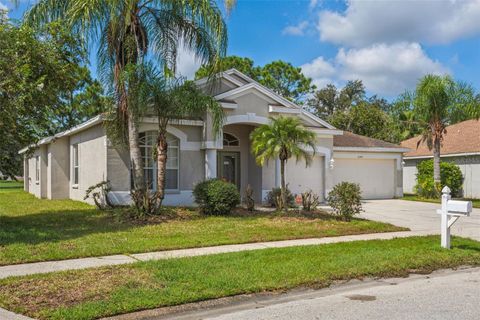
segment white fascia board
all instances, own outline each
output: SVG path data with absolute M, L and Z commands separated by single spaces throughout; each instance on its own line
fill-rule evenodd
M 343 135 L 343 131 L 342 130 L 334 129 L 321 128 L 311 127 L 306 127 L 310 130 L 314 132 L 318 135 Z
M 40 140 L 36 143 L 22 149 L 17 153 L 21 154 L 25 153 L 28 149 L 38 147 L 42 145 L 48 144 L 56 139 L 66 136 L 68 136 L 84 130 L 103 122 L 103 115 L 99 115 L 95 117 L 88 120 L 87 121 L 76 126 L 52 136 L 44 138 Z
M 442 154 L 441 153 L 440 158 L 449 157 L 453 157 L 472 156 L 476 156 L 480 155 L 480 152 L 474 152 L 470 153 L 465 153 L 447 154 Z M 405 160 L 416 159 L 422 159 L 433 158 L 433 155 L 430 155 L 426 156 L 417 156 L 409 157 L 405 156 L 404 158 Z
M 250 83 L 255 82 L 257 82 L 251 78 L 238 70 L 234 68 L 232 68 L 223 72 L 229 75 L 234 74 L 238 76 L 246 81 Z
M 334 145 L 333 150 L 335 151 L 356 152 L 379 152 L 398 153 L 402 153 L 410 151 L 410 149 L 404 148 L 392 148 L 372 147 L 335 147 Z
M 220 103 L 222 107 L 222 108 L 227 109 L 237 109 L 238 105 L 237 103 L 225 102 L 220 102 Z
M 301 112 L 301 110 L 294 108 L 289 108 L 281 106 L 271 105 L 269 105 L 269 113 L 274 113 L 293 114 L 300 114 Z

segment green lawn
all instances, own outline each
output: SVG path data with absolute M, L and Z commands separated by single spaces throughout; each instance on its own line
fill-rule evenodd
M 439 199 L 432 199 L 424 198 L 414 194 L 404 194 L 404 196 L 401 200 L 416 201 L 433 203 L 439 203 L 442 201 Z M 461 200 L 467 200 L 472 201 L 472 204 L 474 208 L 480 208 L 480 199 L 458 199 Z
M 323 216 L 282 216 L 270 214 L 258 214 L 253 216 L 215 217 L 200 216 L 195 210 L 181 209 L 176 210 L 177 216 L 169 220 L 146 224 L 119 219 L 112 215 L 98 210 L 85 203 L 68 200 L 52 200 L 38 199 L 19 188 L 0 188 L 0 265 L 49 260 L 58 260 L 72 258 L 117 254 L 123 254 L 194 247 L 314 237 L 323 237 L 356 234 L 405 230 L 388 224 L 358 219 L 351 222 L 343 222 Z
M 140 310 L 241 294 L 286 289 L 300 286 L 325 287 L 334 281 L 366 277 L 404 276 L 411 272 L 427 273 L 436 269 L 456 267 L 463 265 L 480 265 L 480 243 L 472 240 L 453 237 L 451 250 L 441 249 L 439 236 L 430 236 L 385 240 L 364 241 L 324 245 L 262 250 L 158 261 L 142 262 L 136 264 L 5 279 L 0 281 L 0 306 L 15 312 L 42 319 L 90 319 Z

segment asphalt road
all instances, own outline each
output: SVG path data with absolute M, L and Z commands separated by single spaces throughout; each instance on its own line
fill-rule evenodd
M 453 271 L 449 270 L 440 271 L 429 275 L 414 275 L 408 278 L 400 278 L 364 281 L 356 281 L 321 290 L 301 290 L 275 296 L 252 297 L 246 300 L 217 307 L 212 307 L 197 311 L 191 311 L 174 315 L 157 317 L 152 314 L 146 317 L 137 315 L 136 319 L 169 319 L 186 320 L 203 319 L 228 320 L 232 319 L 239 320 L 290 320 L 296 319 L 309 320 L 320 319 L 324 320 L 355 319 L 422 320 L 431 319 L 439 320 L 443 319 L 447 320 L 454 319 L 476 320 L 480 319 L 480 268 Z

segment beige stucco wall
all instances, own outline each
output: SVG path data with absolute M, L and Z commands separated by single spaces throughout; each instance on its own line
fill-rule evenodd
M 105 130 L 101 125 L 97 125 L 71 136 L 70 137 L 69 146 L 70 159 L 73 159 L 73 145 L 78 144 L 79 160 L 79 181 L 78 185 L 73 185 L 73 179 L 70 179 L 70 198 L 76 200 L 83 200 L 86 191 L 89 187 L 107 179 L 106 147 L 106 139 Z M 73 177 L 73 161 L 70 161 L 70 177 Z
M 269 110 L 269 104 L 278 104 L 270 98 L 263 95 L 260 96 L 256 94 L 252 93 L 248 93 L 234 98 L 233 99 L 238 105 L 237 109 L 232 109 L 226 110 L 225 114 L 226 116 L 239 115 L 244 115 L 248 113 L 253 113 L 257 116 L 266 117 L 270 117 Z
M 69 185 L 70 169 L 69 162 L 70 164 L 69 145 L 69 137 L 64 137 L 58 139 L 47 145 L 48 162 L 47 177 L 47 199 L 64 199 L 69 198 Z
M 447 162 L 452 162 L 459 166 L 460 169 L 464 178 L 463 187 L 463 196 L 467 198 L 480 198 L 480 156 L 476 156 L 451 157 L 442 157 L 441 160 Z M 417 171 L 416 167 L 417 163 L 426 159 L 405 159 L 405 164 L 403 170 L 403 188 L 405 193 L 414 193 L 414 187 L 416 184 L 416 177 Z
M 318 195 L 323 202 L 324 195 L 324 168 L 325 164 L 323 156 L 317 155 L 313 157 L 310 166 L 306 167 L 306 162 L 302 159 L 297 162 L 295 158 L 288 160 L 286 168 L 286 181 L 291 192 L 298 195 L 308 190 L 312 190 L 314 194 Z
M 25 179 L 28 180 L 28 191 L 34 195 L 39 198 L 47 198 L 47 170 L 48 172 L 47 164 L 48 160 L 47 155 L 47 146 L 43 145 L 38 147 L 27 160 L 28 166 L 28 177 Z M 38 182 L 36 180 L 36 157 L 39 156 L 40 174 L 40 178 Z

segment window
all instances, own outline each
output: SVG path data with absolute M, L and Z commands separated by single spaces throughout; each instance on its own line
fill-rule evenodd
M 40 158 L 41 157 L 37 156 L 35 158 L 35 180 L 37 184 L 40 182 Z
M 156 146 L 157 132 L 155 131 L 149 131 L 140 133 L 140 145 L 144 166 L 144 173 L 147 189 L 156 190 L 157 180 L 157 164 L 154 151 Z M 166 190 L 178 190 L 179 188 L 178 184 L 179 174 L 179 140 L 168 133 L 167 138 L 168 147 L 167 152 L 166 176 L 165 187 Z
M 239 141 L 236 137 L 231 134 L 227 133 L 223 133 L 223 146 L 239 146 Z
M 76 145 L 73 145 L 73 183 L 74 185 L 78 185 L 79 181 L 79 161 L 78 144 L 74 144 Z

